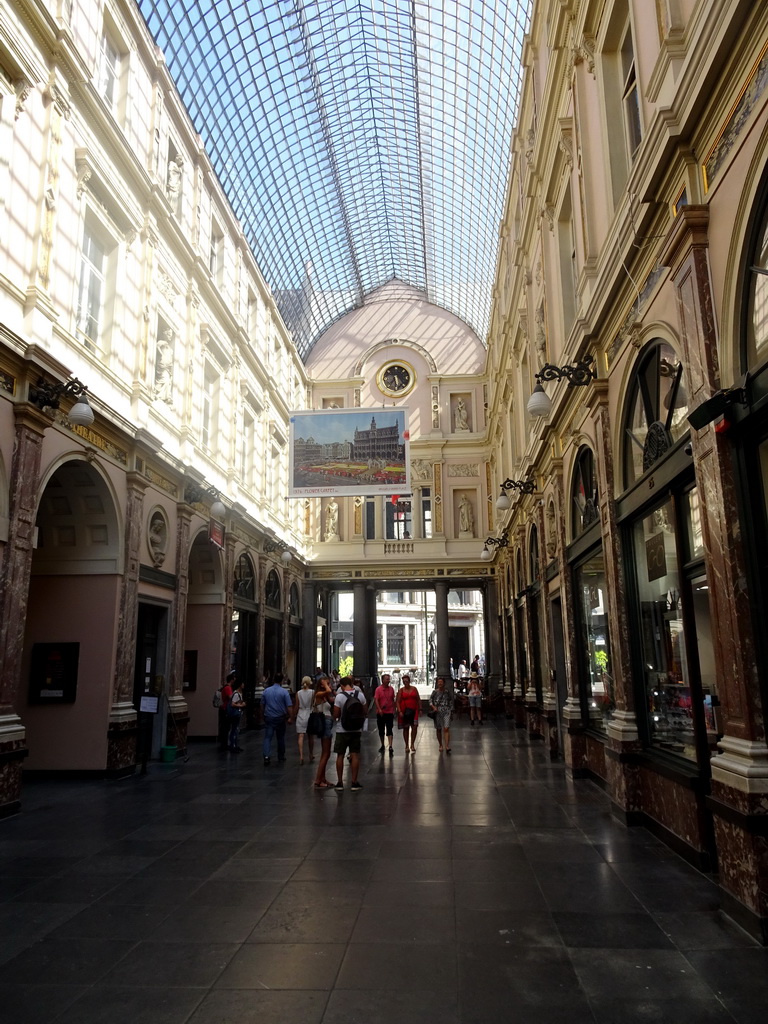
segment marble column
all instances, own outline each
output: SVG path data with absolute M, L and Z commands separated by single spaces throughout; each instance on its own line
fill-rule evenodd
M 749 555 L 744 544 L 736 482 L 735 450 L 727 432 L 717 432 L 714 423 L 691 433 L 692 452 L 700 498 L 717 692 L 721 705 L 724 734 L 711 761 L 712 781 L 708 805 L 713 817 L 720 885 L 725 909 L 764 941 L 768 941 L 768 751 L 765 734 L 765 711 L 757 669 L 749 589 L 744 585 Z M 718 340 L 710 273 L 708 234 L 709 208 L 705 206 L 683 207 L 671 230 L 662 259 L 669 266 L 676 294 L 690 407 L 695 408 L 722 386 L 718 358 Z
M 175 597 L 171 613 L 170 674 L 168 691 L 169 717 L 166 744 L 177 745 L 180 750 L 186 750 L 189 715 L 187 703 L 182 691 L 183 662 L 189 583 L 189 562 L 192 510 L 186 503 L 177 503 L 176 545 L 176 584 Z
M 572 775 L 579 776 L 585 772 L 587 766 L 585 737 L 578 684 L 577 617 L 572 572 L 566 558 L 566 509 L 568 505 L 564 488 L 562 459 L 553 460 L 554 494 L 556 502 L 554 523 L 555 553 L 559 567 L 559 586 L 563 633 L 563 657 L 566 675 L 566 701 L 560 712 L 563 729 L 563 757 Z
M 368 648 L 370 630 L 369 600 L 366 583 L 357 580 L 353 585 L 353 632 L 354 662 L 353 673 L 363 680 L 370 674 Z
M 44 431 L 52 421 L 34 406 L 23 402 L 15 407 L 15 436 L 10 478 L 8 538 L 0 571 L 0 817 L 15 813 L 20 809 L 22 778 L 22 760 L 27 754 L 25 729 L 16 711 L 21 670 L 40 476 L 41 456 Z
M 434 585 L 436 601 L 435 616 L 436 642 L 436 676 L 442 676 L 446 681 L 446 685 L 450 685 L 453 690 L 453 681 L 450 670 L 450 660 L 451 656 L 450 643 L 448 601 L 449 583 L 444 580 L 437 580 Z
M 489 581 L 484 591 L 484 610 L 486 645 L 485 657 L 486 663 L 485 694 L 488 699 L 495 696 L 502 683 L 500 668 L 502 661 L 502 631 L 499 613 L 499 601 L 498 596 L 499 578 L 495 577 Z
M 641 749 L 635 717 L 629 632 L 628 601 L 619 524 L 616 518 L 614 464 L 607 380 L 595 380 L 588 389 L 587 402 L 595 426 L 596 446 L 595 468 L 598 481 L 598 494 L 606 585 L 606 605 L 610 646 L 610 660 L 615 692 L 615 709 L 606 727 L 605 768 L 609 790 L 616 814 L 629 820 L 641 809 L 640 779 L 635 755 Z
M 148 480 L 139 473 L 130 472 L 126 474 L 126 498 L 124 548 L 124 569 L 120 589 L 120 605 L 116 645 L 116 664 L 108 731 L 107 773 L 118 776 L 131 773 L 136 765 L 138 727 L 137 714 L 134 704 L 134 679 L 138 614 L 138 589 L 140 558 L 140 546 L 144 517 L 144 498 Z
M 301 663 L 306 674 L 314 675 L 317 657 L 316 650 L 316 591 L 315 584 L 306 581 L 303 586 L 301 598 L 302 604 L 301 653 Z

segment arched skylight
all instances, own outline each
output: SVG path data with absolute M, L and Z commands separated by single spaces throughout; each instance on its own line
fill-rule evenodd
M 396 278 L 422 290 L 426 298 L 458 315 L 484 339 L 487 330 L 510 153 L 510 142 L 518 105 L 522 41 L 529 22 L 529 0 L 191 0 L 137 0 L 192 119 L 303 357 L 321 332 L 386 282 Z

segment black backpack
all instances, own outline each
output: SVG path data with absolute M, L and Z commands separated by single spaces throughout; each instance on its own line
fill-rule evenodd
M 353 691 L 344 693 L 345 698 L 345 702 L 341 710 L 340 723 L 343 730 L 348 732 L 362 730 L 366 717 L 366 710 L 359 698 L 358 691 Z

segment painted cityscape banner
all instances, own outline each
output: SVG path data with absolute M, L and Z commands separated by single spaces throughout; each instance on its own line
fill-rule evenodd
M 334 495 L 410 494 L 410 478 L 408 408 L 398 407 L 393 409 L 379 408 L 328 409 L 317 411 L 295 411 L 290 413 L 290 497 Z

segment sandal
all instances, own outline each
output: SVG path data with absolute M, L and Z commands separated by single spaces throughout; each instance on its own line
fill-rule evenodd
M 331 784 L 327 782 L 323 782 L 319 783 L 315 782 L 314 784 L 314 788 L 321 789 L 326 789 L 333 788 Z

